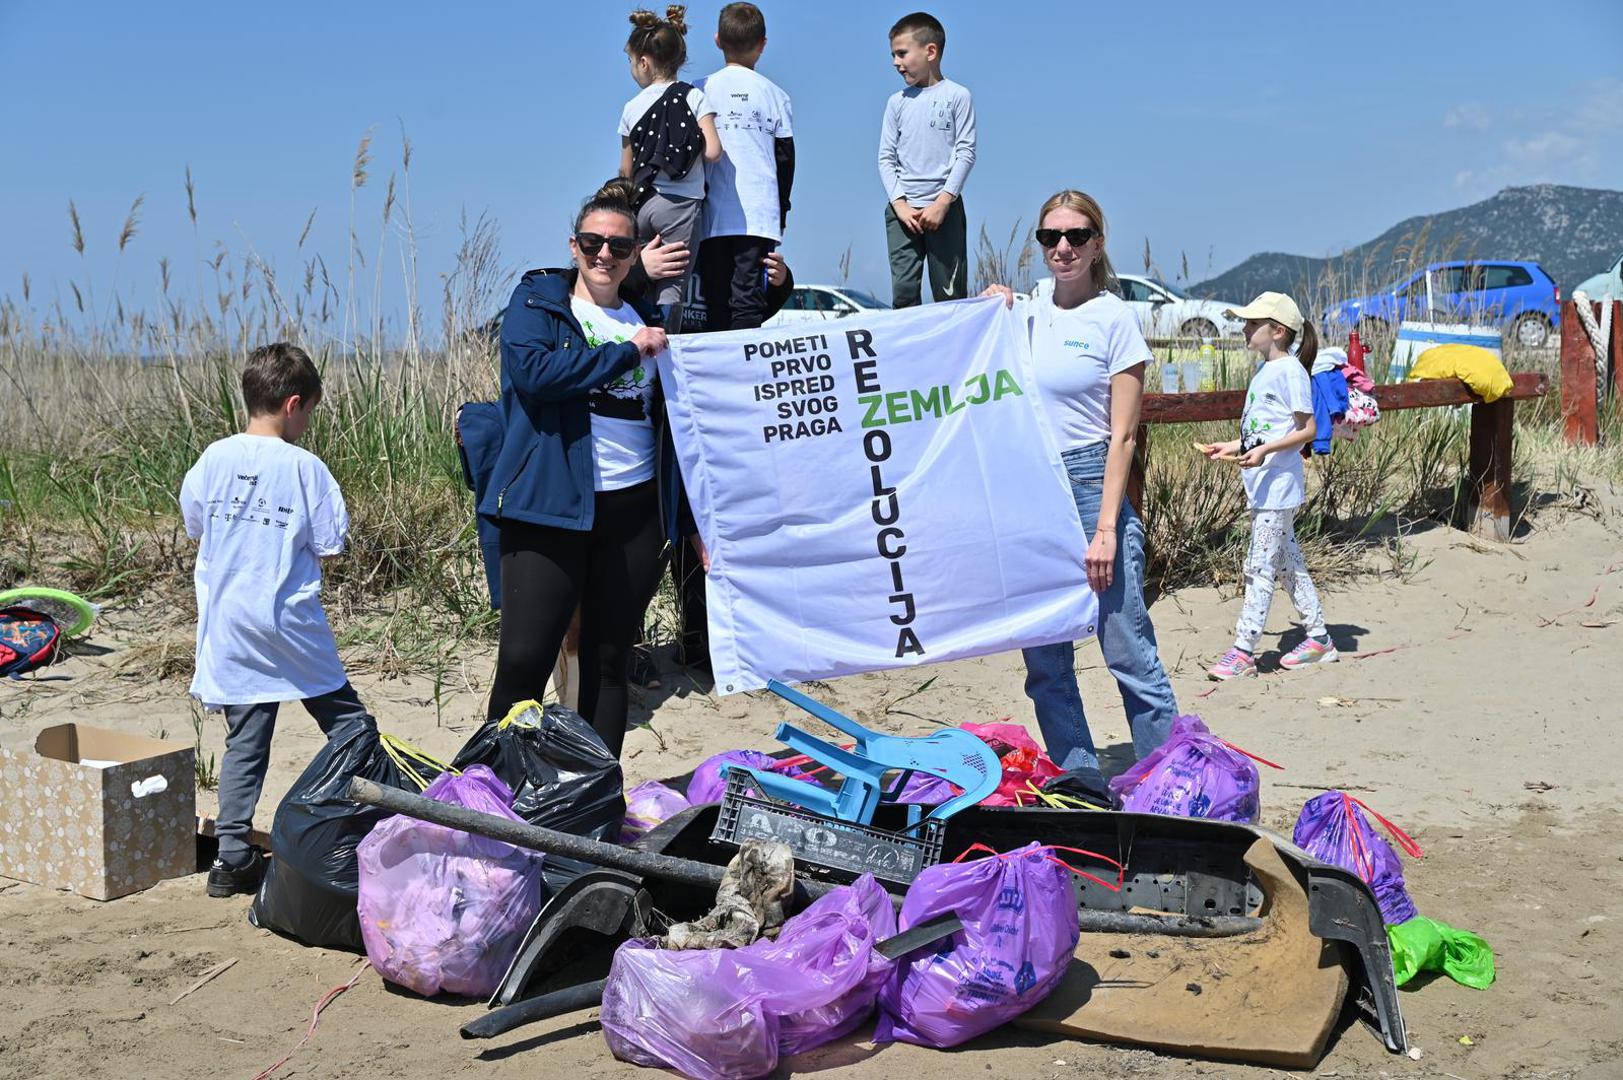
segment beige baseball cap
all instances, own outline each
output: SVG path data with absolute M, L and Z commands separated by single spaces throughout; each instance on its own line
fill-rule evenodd
M 1224 312 L 1225 316 L 1245 320 L 1272 320 L 1297 333 L 1301 331 L 1304 324 L 1304 318 L 1298 306 L 1291 297 L 1282 293 L 1269 291 L 1261 293 L 1249 304 L 1240 308 L 1229 309 Z

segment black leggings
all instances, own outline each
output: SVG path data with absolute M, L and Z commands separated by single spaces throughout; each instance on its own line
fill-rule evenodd
M 620 755 L 627 722 L 627 685 L 632 646 L 639 638 L 644 613 L 663 571 L 656 483 L 649 481 L 630 488 L 596 493 L 594 524 L 589 532 L 506 521 L 500 525 L 501 577 L 501 623 L 497 666 L 487 716 L 500 719 L 518 701 L 542 698 L 575 609 L 581 607 L 579 712 L 590 722 L 613 754 Z

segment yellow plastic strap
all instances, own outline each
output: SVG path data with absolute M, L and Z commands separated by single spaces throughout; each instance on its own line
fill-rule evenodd
M 1044 791 L 1036 786 L 1029 778 L 1026 783 L 1027 791 L 1041 802 L 1051 808 L 1070 809 L 1099 810 L 1097 806 L 1075 797 L 1062 794 Z
M 412 744 L 394 735 L 379 732 L 380 745 L 404 774 L 422 791 L 430 784 L 413 765 L 414 761 L 431 767 L 438 772 L 448 772 L 460 776 L 460 772 Z
M 533 710 L 540 714 L 544 712 L 543 705 L 538 700 L 528 699 L 515 703 L 498 724 L 498 730 L 504 730 L 514 724 L 521 715 L 528 711 Z

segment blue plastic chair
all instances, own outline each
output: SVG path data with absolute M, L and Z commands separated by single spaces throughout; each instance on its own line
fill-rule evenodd
M 922 737 L 889 736 L 868 730 L 842 714 L 774 679 L 768 682 L 769 690 L 850 737 L 856 743 L 850 751 L 818 738 L 787 722 L 779 724 L 774 736 L 790 748 L 828 767 L 844 778 L 836 791 L 762 770 L 735 765 L 727 768 L 747 771 L 764 794 L 828 817 L 869 826 L 881 802 L 894 802 L 914 771 L 944 779 L 962 789 L 962 794 L 930 810 L 929 819 L 943 820 L 993 794 L 1002 779 L 999 757 L 983 740 L 962 729 L 944 729 Z M 884 790 L 885 775 L 900 770 L 901 774 L 889 793 Z M 920 821 L 920 807 L 910 806 L 909 826 Z

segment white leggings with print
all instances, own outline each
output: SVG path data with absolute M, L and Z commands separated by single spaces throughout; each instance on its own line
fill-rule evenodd
M 1246 581 L 1244 603 L 1237 624 L 1235 646 L 1252 654 L 1263 632 L 1273 597 L 1276 577 L 1283 571 L 1295 606 L 1310 636 L 1325 637 L 1327 633 L 1319 597 L 1307 571 L 1303 557 L 1294 535 L 1295 508 L 1278 510 L 1253 510 L 1250 545 L 1244 566 Z

